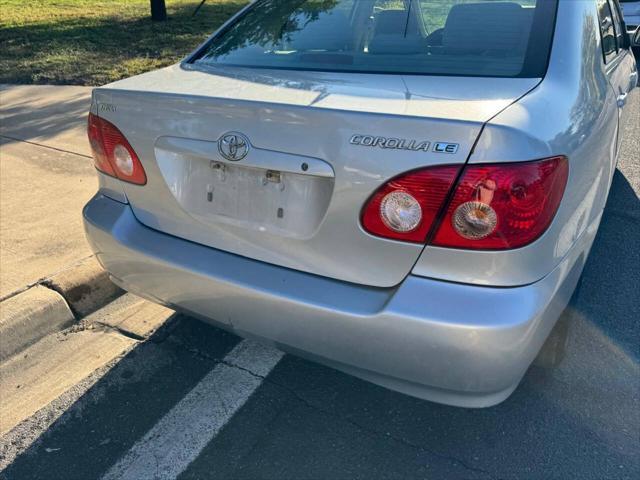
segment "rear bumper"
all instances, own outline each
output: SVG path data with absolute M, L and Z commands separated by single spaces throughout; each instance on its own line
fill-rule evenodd
M 443 403 L 468 407 L 491 406 L 507 398 L 516 387 L 570 298 L 581 272 L 586 254 L 570 254 L 555 270 L 539 282 L 518 288 L 492 288 L 449 283 L 410 275 L 396 288 L 377 288 L 347 283 L 274 266 L 193 243 L 150 229 L 138 222 L 129 206 L 97 194 L 83 209 L 87 236 L 102 265 L 123 288 L 155 301 L 186 311 L 243 335 L 263 339 L 282 349 L 306 356 L 352 374 L 405 393 Z

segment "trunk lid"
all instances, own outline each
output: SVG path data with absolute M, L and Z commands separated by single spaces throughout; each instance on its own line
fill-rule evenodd
M 350 282 L 382 287 L 397 285 L 410 271 L 424 246 L 373 237 L 362 230 L 359 217 L 363 205 L 380 185 L 402 172 L 429 165 L 464 164 L 484 123 L 534 87 L 539 79 L 439 77 L 302 72 L 221 68 L 205 71 L 175 66 L 107 85 L 94 91 L 94 102 L 99 115 L 117 125 L 139 155 L 149 180 L 145 186 L 123 185 L 136 217 L 149 227 L 205 245 L 269 263 Z M 458 144 L 456 153 L 438 153 L 432 148 L 438 141 Z M 399 140 L 390 144 L 399 148 L 364 147 L 377 137 Z

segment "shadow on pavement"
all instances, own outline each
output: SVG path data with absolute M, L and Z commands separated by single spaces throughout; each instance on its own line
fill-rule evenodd
M 99 477 L 209 372 L 219 359 L 223 358 L 239 341 L 238 337 L 207 326 L 193 319 L 178 316 L 177 321 L 167 321 L 165 325 L 176 325 L 168 340 L 166 329 L 160 329 L 146 342 L 138 345 L 63 412 L 39 438 L 10 464 L 0 475 L 0 479 L 36 479 L 87 480 Z M 38 422 L 47 420 L 36 415 L 35 424 L 32 418 L 14 428 L 13 432 L 38 427 Z M 0 452 L 0 456 L 12 454 L 10 446 Z M 198 350 L 207 351 L 207 357 L 197 354 Z
M 8 143 L 24 140 L 39 143 L 45 143 L 49 140 L 68 133 L 71 125 L 76 124 L 84 130 L 90 103 L 87 93 L 79 92 L 64 98 L 63 102 L 57 105 L 50 102 L 45 102 L 45 97 L 35 105 L 31 97 L 2 107 L 2 126 L 0 133 Z M 81 137 L 84 142 L 84 131 Z M 45 90 L 39 92 L 44 94 Z M 39 87 L 44 89 L 48 87 Z
M 640 327 L 638 323 L 640 316 L 640 251 L 640 201 L 632 186 L 620 170 L 616 170 L 601 225 L 583 274 L 583 283 L 574 307 L 586 318 L 603 331 L 604 335 L 636 361 L 640 360 Z
M 639 478 L 640 399 L 638 266 L 640 238 L 638 198 L 626 177 L 617 171 L 606 212 L 584 274 L 584 284 L 569 306 L 575 312 L 568 355 L 563 364 L 553 371 L 531 368 L 512 397 L 494 408 L 471 410 L 444 406 L 401 395 L 296 357 L 286 356 L 247 403 L 179 478 L 264 478 L 594 478 Z M 19 456 L 1 477 L 8 479 L 37 478 L 98 478 L 188 391 L 235 345 L 239 338 L 184 317 L 168 338 L 157 338 L 135 349 L 59 418 L 25 453 Z

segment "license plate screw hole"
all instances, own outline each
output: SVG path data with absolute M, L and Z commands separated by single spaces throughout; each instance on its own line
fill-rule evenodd
M 279 171 L 275 171 L 269 170 L 266 173 L 265 177 L 268 182 L 275 183 L 280 183 L 281 181 L 281 175 Z
M 218 172 L 219 177 L 221 181 L 225 181 L 226 179 L 226 170 L 225 165 L 211 160 L 210 164 L 210 168 Z

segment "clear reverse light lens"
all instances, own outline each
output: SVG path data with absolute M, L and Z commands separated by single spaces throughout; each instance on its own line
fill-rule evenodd
M 127 148 L 120 144 L 117 144 L 114 149 L 113 153 L 118 170 L 127 176 L 131 176 L 133 174 L 134 166 L 133 159 Z
M 568 180 L 569 164 L 567 157 L 557 156 L 534 161 L 478 165 L 468 165 L 463 172 L 432 242 L 435 246 L 481 250 L 502 250 L 522 247 L 538 239 L 550 225 L 559 207 Z
M 422 219 L 422 210 L 418 201 L 411 194 L 401 191 L 395 191 L 386 195 L 382 200 L 380 206 L 380 214 L 384 224 L 389 228 L 397 232 L 410 232 L 418 227 Z
M 497 216 L 492 207 L 482 202 L 474 201 L 462 203 L 456 210 L 453 217 L 453 225 L 458 234 L 467 239 L 481 239 L 486 237 L 494 231 L 497 225 Z

